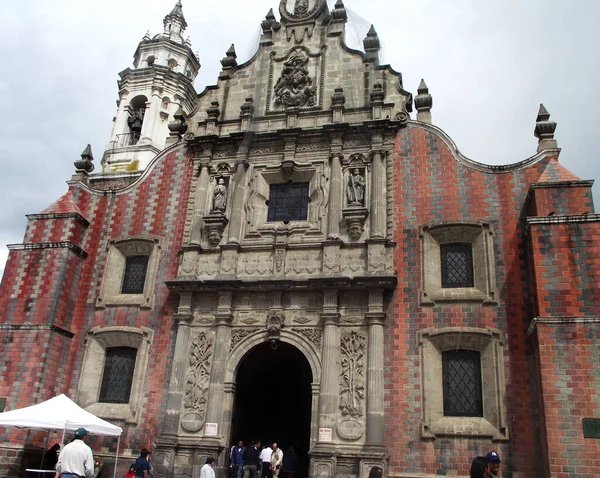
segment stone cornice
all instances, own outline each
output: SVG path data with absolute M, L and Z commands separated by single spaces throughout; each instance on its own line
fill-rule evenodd
M 69 249 L 74 252 L 78 255 L 83 258 L 87 258 L 88 253 L 70 241 L 58 241 L 56 242 L 26 243 L 20 244 L 11 244 L 7 245 L 8 249 L 12 251 L 21 250 L 30 250 L 53 249 L 59 249 L 64 248 Z
M 55 332 L 68 338 L 74 337 L 74 333 L 63 328 L 55 325 L 41 324 L 30 324 L 27 323 L 23 324 L 0 324 L 0 330 L 37 330 L 46 330 L 50 331 Z
M 592 187 L 594 183 L 594 180 L 574 180 L 572 181 L 564 181 L 542 182 L 535 182 L 530 185 L 531 189 L 557 188 L 583 187 Z
M 74 219 L 79 222 L 85 227 L 89 226 L 90 222 L 86 218 L 75 212 L 69 212 L 67 213 L 50 213 L 28 214 L 26 215 L 27 219 L 32 220 L 38 220 L 61 219 Z
M 557 316 L 553 317 L 538 317 L 533 319 L 528 328 L 527 333 L 530 337 L 538 325 L 547 325 L 554 326 L 576 324 L 600 324 L 600 317 L 593 316 L 591 317 L 562 317 Z
M 532 226 L 537 225 L 546 225 L 569 224 L 579 224 L 600 222 L 600 214 L 587 214 L 583 215 L 563 216 L 535 216 L 527 218 L 526 227 L 524 233 L 524 238 L 527 238 L 528 235 Z

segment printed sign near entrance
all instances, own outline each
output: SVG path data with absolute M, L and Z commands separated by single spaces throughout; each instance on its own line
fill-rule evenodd
M 319 428 L 319 441 L 322 442 L 332 442 L 332 429 L 330 428 Z
M 206 423 L 205 426 L 205 436 L 217 436 L 218 434 L 218 424 L 216 423 Z

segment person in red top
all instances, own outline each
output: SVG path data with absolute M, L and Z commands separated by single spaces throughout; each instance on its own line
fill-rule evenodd
M 135 478 L 135 466 L 133 463 L 129 468 L 129 470 L 124 474 L 125 478 Z

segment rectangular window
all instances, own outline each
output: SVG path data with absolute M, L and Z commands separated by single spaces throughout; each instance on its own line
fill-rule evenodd
M 440 245 L 442 280 L 442 288 L 451 288 L 474 287 L 473 257 L 472 244 L 468 243 L 449 243 Z
M 444 405 L 444 415 L 458 417 L 483 417 L 481 366 L 481 357 L 480 352 L 467 350 L 451 350 L 442 352 L 443 401 Z
M 148 264 L 149 256 L 130 256 L 126 257 L 125 272 L 124 271 L 123 283 L 121 293 L 124 294 L 143 294 Z
M 308 210 L 309 196 L 308 198 L 309 183 L 295 183 L 290 182 L 282 184 L 272 184 L 270 187 L 270 194 L 268 206 L 268 222 L 280 221 L 287 223 L 290 221 L 303 221 L 307 219 L 308 215 Z
M 132 347 L 115 347 L 106 349 L 105 363 L 100 393 L 99 402 L 108 403 L 127 403 L 129 402 L 137 354 L 137 349 Z

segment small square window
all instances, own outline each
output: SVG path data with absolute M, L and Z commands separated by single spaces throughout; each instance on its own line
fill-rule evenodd
M 148 256 L 130 256 L 126 258 L 125 269 L 121 294 L 143 294 L 149 258 Z
M 308 198 L 309 183 L 297 183 L 289 182 L 282 184 L 271 184 L 269 201 L 268 218 L 269 222 L 281 221 L 285 223 L 292 221 L 307 221 L 309 197 Z
M 442 352 L 442 367 L 444 407 L 444 416 L 461 417 L 483 417 L 481 366 L 481 357 L 480 352 L 467 350 L 451 350 Z
M 442 288 L 451 288 L 474 287 L 473 257 L 472 244 L 468 243 L 449 243 L 440 245 L 442 281 Z
M 106 349 L 104 370 L 100 393 L 99 402 L 108 403 L 129 403 L 137 353 L 137 349 L 132 347 L 113 347 Z

